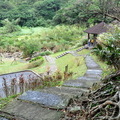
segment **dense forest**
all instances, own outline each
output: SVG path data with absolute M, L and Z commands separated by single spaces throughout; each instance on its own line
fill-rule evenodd
M 35 27 L 38 26 L 47 26 L 61 24 L 78 24 L 83 23 L 88 26 L 92 23 L 94 23 L 102 21 L 109 22 L 113 20 L 114 19 L 120 20 L 120 1 L 118 0 L 1 0 L 0 3 L 0 26 L 3 26 L 2 20 L 7 19 L 11 21 L 16 20 L 17 20 L 17 24 L 18 24 L 21 26 Z

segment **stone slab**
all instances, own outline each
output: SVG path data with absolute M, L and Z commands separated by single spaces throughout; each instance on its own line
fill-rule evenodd
M 0 120 L 8 120 L 8 119 L 1 117 L 0 116 Z
M 86 65 L 88 69 L 100 69 L 100 66 L 93 60 L 91 56 L 87 56 L 86 59 Z
M 88 69 L 85 74 L 84 76 L 86 77 L 93 78 L 100 79 L 102 74 L 102 70 L 98 69 Z
M 7 113 L 15 115 L 17 117 L 24 118 L 22 119 L 29 120 L 59 120 L 60 118 L 63 114 L 62 112 L 54 110 L 51 110 L 47 108 L 43 108 L 38 104 L 31 104 L 33 103 L 17 100 L 15 100 L 13 101 L 7 105 L 3 110 L 2 108 L 2 111 L 7 112 Z
M 91 74 L 85 73 L 85 76 L 83 77 L 90 78 L 95 79 L 93 78 L 100 80 L 101 79 L 101 75 L 97 74 Z
M 91 86 L 92 88 L 93 83 L 99 82 L 101 81 L 95 78 L 89 78 L 88 76 L 88 78 L 84 76 L 85 77 L 81 77 L 82 79 L 70 80 L 69 80 L 63 84 L 63 86 L 72 87 L 83 88 L 86 89 L 84 88 L 89 89 Z M 82 78 L 86 78 L 84 79 Z
M 63 86 L 74 87 L 85 88 L 89 88 L 85 83 L 83 86 L 83 84 L 76 82 L 77 83 L 71 82 L 67 83 L 64 83 Z
M 98 81 L 101 79 L 96 77 L 90 77 L 84 76 L 82 77 L 78 77 L 77 80 L 81 80 L 88 81 L 95 81 L 93 82 Z
M 93 74 L 97 75 L 101 75 L 102 74 L 102 70 L 98 69 L 89 69 L 85 72 L 88 74 L 92 74 L 95 75 Z
M 77 88 L 69 87 L 60 86 L 58 87 L 53 87 L 40 90 L 42 89 L 38 90 L 40 91 L 50 93 L 60 95 L 64 95 L 68 96 L 72 98 L 73 97 L 80 96 L 84 93 L 89 91 L 86 89 Z
M 86 84 L 86 82 L 84 81 L 81 82 L 80 80 L 69 80 L 62 85 L 64 86 L 74 87 L 85 88 L 89 88 Z
M 62 96 L 55 94 L 43 92 L 35 91 L 28 91 L 26 92 L 19 97 L 18 99 L 28 101 L 35 103 L 37 103 L 41 105 L 41 106 L 45 106 L 46 107 L 59 109 L 64 108 L 68 105 L 70 98 L 67 96 L 62 95 Z

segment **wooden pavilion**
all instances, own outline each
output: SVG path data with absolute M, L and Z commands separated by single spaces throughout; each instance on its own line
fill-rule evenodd
M 90 34 L 94 35 L 93 36 L 92 40 L 93 39 L 96 40 L 97 35 L 102 33 L 107 32 L 107 24 L 104 22 L 102 22 L 98 24 L 92 27 L 91 27 L 84 31 L 84 32 L 88 33 L 88 40 L 91 39 Z

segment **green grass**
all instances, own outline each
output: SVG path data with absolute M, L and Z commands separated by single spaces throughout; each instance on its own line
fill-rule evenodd
M 49 64 L 44 58 L 44 60 L 43 64 L 37 67 L 30 69 L 37 73 L 42 73 L 46 72 L 49 65 Z
M 56 60 L 56 63 L 59 71 L 64 72 L 65 70 L 65 66 L 69 65 L 68 66 L 68 70 L 69 72 L 73 72 L 73 76 L 71 77 L 76 78 L 79 76 L 83 76 L 86 71 L 87 68 L 86 67 L 84 59 L 82 56 L 76 57 L 69 54 L 67 55 L 62 57 Z
M 67 66 L 68 64 L 69 72 L 73 72 L 74 74 L 73 73 L 73 78 L 77 78 L 76 77 L 84 75 L 85 72 L 87 68 L 86 69 L 85 61 L 83 57 L 83 56 L 76 57 L 69 54 L 67 55 L 66 55 L 58 59 L 56 59 L 56 63 L 59 71 L 64 72 L 65 68 L 65 66 Z M 26 70 L 29 65 L 29 63 L 22 63 L 18 61 L 13 63 L 14 64 L 10 64 L 14 61 L 11 59 L 6 59 L 3 64 L 0 64 L 0 74 L 8 73 L 13 72 L 24 70 Z M 99 60 L 97 56 L 91 53 L 91 50 L 85 49 L 79 52 L 77 53 L 81 55 L 87 55 L 85 54 L 91 55 L 96 62 L 100 65 L 103 70 L 103 76 L 104 76 L 109 73 L 110 73 L 111 69 L 106 63 Z M 37 67 L 29 69 L 35 71 L 37 73 L 43 73 L 47 71 L 49 67 L 49 63 L 44 59 L 44 60 L 43 64 Z M 61 51 L 63 52 L 59 52 L 51 55 L 53 57 L 55 57 L 65 52 L 66 51 Z
M 6 105 L 13 100 L 19 95 L 21 94 L 15 94 L 17 95 L 13 95 L 5 98 L 0 98 L 0 109 L 1 109 Z
M 1 64 L 0 65 L 0 74 L 3 74 L 13 72 L 24 70 L 27 63 L 22 63 L 17 61 L 15 62 L 14 63 L 12 59 L 7 59 L 3 60 L 5 62 Z
M 14 72 L 20 71 L 28 69 L 28 67 L 30 63 L 28 62 L 23 62 L 17 61 L 13 62 L 13 59 L 3 59 L 4 63 L 1 63 L 0 66 L 0 74 L 2 74 Z M 29 69 L 32 70 L 38 73 L 42 73 L 46 71 L 46 67 L 48 64 L 44 58 L 44 60 L 43 64 L 37 67 Z
M 64 53 L 65 52 L 67 51 L 60 51 L 62 52 L 58 52 L 51 55 L 49 56 L 56 57 Z
M 83 49 L 83 50 L 78 52 L 78 54 L 83 55 L 88 55 L 92 52 L 88 49 Z
M 29 34 L 38 34 L 43 31 L 46 31 L 50 28 L 38 27 L 27 28 L 29 27 L 23 27 L 20 32 L 20 34 L 24 34 L 22 35 Z

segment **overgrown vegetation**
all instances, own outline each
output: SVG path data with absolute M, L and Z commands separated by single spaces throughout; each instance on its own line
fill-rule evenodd
M 15 94 L 17 95 L 13 95 L 5 98 L 0 98 L 0 109 L 1 109 L 7 104 L 17 97 L 19 94 Z
M 0 44 L 0 51 L 3 52 L 9 52 L 22 51 L 23 53 L 23 57 L 32 57 L 32 56 L 35 52 L 39 52 L 39 55 L 49 55 L 49 54 L 61 51 L 67 50 L 73 48 L 76 44 L 76 43 L 80 45 L 78 46 L 82 46 L 83 44 L 82 36 L 83 34 L 84 27 L 70 26 L 63 25 L 61 26 L 57 26 L 53 28 L 43 29 L 43 31 L 40 29 L 38 29 L 37 33 L 34 33 L 34 31 L 37 32 L 33 29 L 32 28 L 30 33 L 26 33 L 20 32 L 9 34 L 2 35 L 0 38 L 1 39 Z M 76 47 L 78 47 L 77 45 Z
M 105 33 L 99 36 L 98 41 L 99 39 L 100 44 L 98 44 L 97 48 L 94 49 L 94 52 L 98 55 L 101 60 L 106 61 L 107 64 L 112 66 L 115 68 L 113 69 L 120 70 L 120 41 L 119 43 L 120 37 L 120 33 L 119 35 L 120 31 L 120 28 L 116 26 L 115 26 L 111 29 L 115 29 L 108 33 Z

